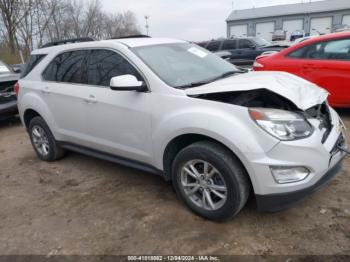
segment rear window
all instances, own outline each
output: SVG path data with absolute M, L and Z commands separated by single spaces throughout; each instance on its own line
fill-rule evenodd
M 40 62 L 46 55 L 31 55 L 22 73 L 21 74 L 21 78 L 23 78 L 29 74 Z

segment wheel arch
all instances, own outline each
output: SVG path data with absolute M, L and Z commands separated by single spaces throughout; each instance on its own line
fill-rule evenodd
M 23 121 L 26 128 L 28 131 L 30 121 L 35 117 L 42 117 L 41 114 L 39 114 L 36 110 L 29 108 L 24 111 L 23 117 Z
M 165 148 L 163 155 L 163 170 L 166 181 L 171 181 L 172 169 L 172 164 L 177 154 L 184 148 L 196 142 L 203 141 L 210 141 L 218 144 L 230 152 L 232 156 L 236 158 L 245 170 L 247 174 L 252 188 L 252 181 L 246 166 L 242 160 L 232 149 L 227 146 L 224 142 L 206 135 L 195 133 L 189 133 L 185 134 L 182 134 L 175 137 L 168 142 Z

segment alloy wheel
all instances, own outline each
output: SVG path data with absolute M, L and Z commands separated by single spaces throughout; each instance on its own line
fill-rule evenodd
M 184 165 L 181 170 L 181 185 L 184 191 L 186 196 L 191 202 L 200 207 L 206 210 L 210 210 L 212 211 L 220 209 L 226 202 L 227 198 L 227 187 L 224 179 L 220 172 L 211 164 L 209 162 L 202 160 L 191 160 Z

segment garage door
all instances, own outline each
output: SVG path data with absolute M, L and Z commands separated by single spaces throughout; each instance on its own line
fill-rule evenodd
M 264 23 L 257 23 L 256 26 L 256 36 L 261 37 L 269 41 L 270 41 L 272 40 L 272 36 L 275 30 L 275 23 L 273 22 L 268 22 Z
M 286 36 L 287 40 L 289 40 L 292 33 L 297 30 L 303 30 L 303 19 L 299 19 L 297 20 L 292 20 L 284 21 L 283 24 L 283 30 L 286 31 Z
M 246 37 L 247 35 L 247 30 L 248 28 L 246 24 L 244 25 L 235 25 L 230 27 L 230 37 Z
M 332 17 L 326 17 L 322 18 L 312 18 L 311 21 L 311 31 L 310 33 L 311 35 L 326 34 L 331 32 L 332 24 Z
M 347 15 L 343 16 L 343 19 L 342 24 L 345 25 L 349 26 L 350 28 L 350 15 Z

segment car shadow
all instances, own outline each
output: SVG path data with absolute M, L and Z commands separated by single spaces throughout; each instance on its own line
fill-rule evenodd
M 12 116 L 14 117 L 5 118 L 7 119 L 0 120 L 0 129 L 3 128 L 5 128 L 15 126 L 21 125 L 21 122 L 19 117 L 17 116 Z

